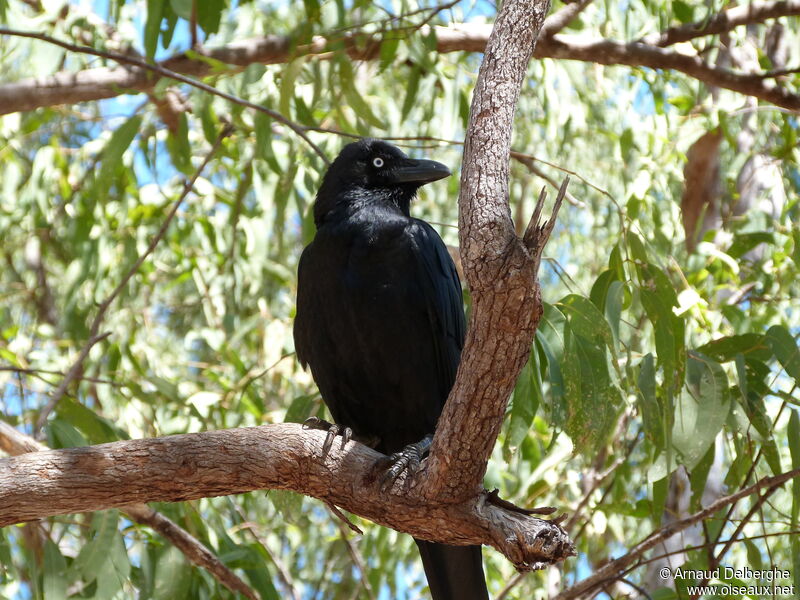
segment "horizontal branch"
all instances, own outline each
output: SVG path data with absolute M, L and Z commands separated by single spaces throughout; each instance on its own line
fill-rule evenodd
M 0 450 L 12 456 L 16 456 L 27 453 L 47 450 L 48 448 L 34 439 L 18 431 L 10 425 L 0 419 Z
M 487 502 L 485 492 L 460 504 L 425 503 L 417 489 L 406 489 L 402 478 L 391 491 L 382 492 L 379 478 L 372 477 L 376 461 L 384 456 L 354 441 L 341 448 L 336 443 L 327 457 L 320 456 L 325 432 L 303 429 L 297 424 L 274 425 L 117 442 L 87 447 L 35 452 L 0 460 L 0 527 L 60 514 L 91 511 L 149 502 L 173 502 L 248 492 L 261 489 L 285 489 L 312 496 L 383 525 L 425 539 L 457 545 L 490 544 L 512 561 L 519 570 L 541 568 L 575 554 L 566 533 L 555 523 L 503 509 Z
M 663 47 L 710 35 L 716 35 L 727 32 L 744 25 L 763 23 L 768 20 L 786 16 L 800 16 L 800 0 L 781 0 L 783 1 L 749 2 L 730 8 L 710 17 L 709 19 L 681 25 L 643 37 L 641 43 Z
M 713 33 L 723 26 L 723 21 L 711 20 L 702 34 L 695 25 L 673 28 L 636 42 L 628 43 L 605 39 L 546 35 L 541 36 L 534 55 L 538 58 L 553 58 L 676 70 L 706 83 L 752 96 L 792 110 L 799 110 L 800 96 L 770 84 L 757 74 L 741 74 L 707 65 L 699 58 L 665 51 L 657 46 Z M 197 49 L 191 54 L 205 57 L 200 59 L 181 54 L 160 62 L 159 66 L 172 72 L 200 78 L 221 72 L 213 65 L 228 64 L 234 71 L 252 64 L 280 64 L 301 56 L 330 57 L 332 51 L 343 50 L 354 60 L 372 60 L 379 57 L 382 37 L 359 34 L 333 38 L 315 36 L 308 43 L 298 45 L 292 37 L 273 35 L 234 42 L 222 47 Z M 145 69 L 135 66 L 94 68 L 75 72 L 61 72 L 47 77 L 26 79 L 0 86 L 0 115 L 48 106 L 76 103 L 114 97 L 127 92 L 150 92 L 158 81 Z M 492 24 L 455 24 L 445 27 L 434 27 L 438 52 L 483 52 L 491 32 Z M 753 3 L 725 11 L 725 27 L 781 16 L 798 14 L 798 0 L 782 2 Z M 550 17 L 557 20 L 543 26 L 544 32 L 558 30 L 565 18 L 563 11 Z M 425 25 L 416 33 L 423 36 L 429 35 L 431 28 Z M 601 52 L 601 57 L 594 55 L 593 51 Z
M 123 511 L 136 522 L 150 527 L 159 533 L 182 552 L 190 562 L 206 570 L 221 583 L 234 592 L 238 592 L 251 600 L 258 600 L 259 596 L 254 591 L 200 542 L 185 530 L 168 518 L 145 504 L 132 504 L 122 507 Z M 12 457 L 28 453 L 47 451 L 47 447 L 0 420 L 0 448 Z
M 551 14 L 546 19 L 540 32 L 540 37 L 546 37 L 558 33 L 570 24 L 574 20 L 578 17 L 581 12 L 586 9 L 593 0 L 577 0 L 566 5 L 559 10 Z
M 713 67 L 704 62 L 699 56 L 694 56 L 636 42 L 624 43 L 606 39 L 592 39 L 579 36 L 557 36 L 541 40 L 542 55 L 547 57 L 584 61 L 607 65 L 621 65 L 678 71 L 690 76 L 708 85 L 720 87 L 770 102 L 775 105 L 795 111 L 800 111 L 800 95 L 792 93 L 786 89 L 775 85 L 769 85 L 757 74 L 743 74 L 721 68 Z M 535 55 L 539 57 L 539 47 Z

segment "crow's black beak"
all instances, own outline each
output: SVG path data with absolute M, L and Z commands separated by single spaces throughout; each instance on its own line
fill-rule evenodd
M 390 176 L 393 182 L 398 183 L 416 183 L 421 185 L 441 179 L 451 175 L 451 171 L 444 165 L 435 161 L 423 159 L 407 159 L 391 172 Z

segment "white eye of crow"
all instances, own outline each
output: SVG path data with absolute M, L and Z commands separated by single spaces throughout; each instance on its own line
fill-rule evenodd
M 375 157 L 372 162 L 373 164 L 376 168 L 380 168 L 384 165 L 384 161 L 383 159 L 379 157 Z

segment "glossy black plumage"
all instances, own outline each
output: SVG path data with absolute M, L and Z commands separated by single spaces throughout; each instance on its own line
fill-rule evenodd
M 294 327 L 295 346 L 300 363 L 308 366 L 337 425 L 350 427 L 357 438 L 373 441 L 374 448 L 389 455 L 433 432 L 455 377 L 466 330 L 459 279 L 452 261 L 439 235 L 426 223 L 409 215 L 410 203 L 420 186 L 450 174 L 440 163 L 409 159 L 397 148 L 382 141 L 364 140 L 347 145 L 327 171 L 315 201 L 316 236 L 303 252 L 298 271 L 297 314 Z M 420 546 L 434 600 L 467 600 L 488 598 L 483 577 L 479 547 L 454 547 L 423 542 Z

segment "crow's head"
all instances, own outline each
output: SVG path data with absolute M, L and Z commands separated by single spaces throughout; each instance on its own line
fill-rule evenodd
M 408 215 L 410 203 L 419 187 L 427 183 L 449 176 L 451 171 L 443 164 L 430 160 L 409 158 L 397 147 L 380 140 L 364 139 L 345 146 L 326 172 L 317 195 L 314 212 L 318 227 L 337 208 L 362 204 L 383 203 L 396 205 L 404 214 Z

